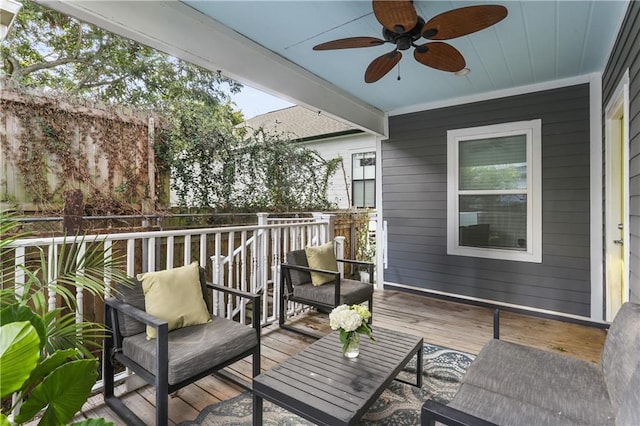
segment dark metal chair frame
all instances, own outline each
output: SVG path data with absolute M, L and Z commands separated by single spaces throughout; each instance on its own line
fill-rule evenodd
M 316 339 L 324 336 L 300 328 L 291 326 L 286 324 L 286 310 L 287 302 L 295 302 L 311 306 L 322 309 L 331 310 L 341 304 L 340 284 L 342 279 L 340 272 L 312 268 L 305 266 L 281 263 L 280 284 L 279 313 L 279 327 L 283 329 L 296 332 Z M 334 276 L 333 284 L 334 286 L 334 303 L 328 304 L 294 296 L 291 274 L 292 270 L 307 272 L 318 272 Z M 374 264 L 370 262 L 359 261 L 347 259 L 336 259 L 338 263 L 343 263 L 355 266 L 366 266 L 369 273 L 369 284 L 373 286 Z M 369 312 L 373 315 L 373 295 L 367 300 Z M 373 316 L 368 318 L 368 324 L 372 323 Z
M 183 381 L 172 385 L 168 384 L 168 338 L 169 334 L 167 322 L 159 319 L 133 306 L 115 299 L 106 299 L 104 317 L 106 327 L 110 332 L 104 343 L 103 358 L 104 401 L 112 409 L 124 420 L 127 425 L 144 425 L 140 418 L 119 399 L 114 394 L 114 360 L 130 369 L 156 389 L 156 426 L 168 425 L 168 395 L 173 392 L 206 376 L 215 373 L 233 381 L 248 390 L 252 390 L 252 384 L 220 370 L 248 356 L 252 355 L 252 377 L 260 375 L 260 336 L 261 328 L 260 319 L 261 295 L 228 288 L 210 283 L 205 283 L 208 289 L 225 293 L 229 295 L 249 299 L 254 309 L 251 326 L 257 331 L 257 344 L 252 348 L 223 363 L 202 371 Z M 154 327 L 157 331 L 156 348 L 158 370 L 156 374 L 147 370 L 123 354 L 121 349 L 123 338 L 120 332 L 118 320 L 118 312 L 131 317 L 147 325 Z

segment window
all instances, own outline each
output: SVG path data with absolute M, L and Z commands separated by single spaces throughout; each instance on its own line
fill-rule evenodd
M 366 153 L 358 153 L 352 155 L 352 190 L 353 198 L 352 203 L 354 207 L 364 208 L 369 207 L 375 208 L 375 175 L 376 163 L 375 152 L 368 152 Z
M 448 131 L 448 217 L 447 254 L 520 261 L 542 262 L 541 195 L 541 120 L 534 120 Z

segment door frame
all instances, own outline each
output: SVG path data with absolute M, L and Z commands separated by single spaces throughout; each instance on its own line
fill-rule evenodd
M 621 210 L 615 205 L 624 199 L 622 213 L 624 227 L 620 236 L 623 241 L 622 250 L 623 272 L 623 284 L 622 295 L 623 301 L 629 300 L 629 255 L 630 251 L 629 214 L 629 69 L 627 69 L 612 95 L 605 109 L 605 188 L 604 199 L 605 215 L 604 249 L 606 254 L 612 239 L 618 239 L 612 234 L 616 231 L 611 228 L 611 223 L 619 220 L 611 216 L 611 212 Z M 609 187 L 620 184 L 613 181 L 611 171 L 620 156 L 622 167 L 622 178 L 621 197 L 613 198 L 609 196 Z M 608 274 L 605 255 L 603 306 L 605 320 L 611 320 L 613 314 L 609 312 L 610 305 L 608 300 L 609 292 Z M 613 155 L 614 149 L 613 144 L 617 144 L 615 152 L 621 144 L 620 154 L 615 159 Z M 622 125 L 622 131 L 620 131 L 620 121 Z

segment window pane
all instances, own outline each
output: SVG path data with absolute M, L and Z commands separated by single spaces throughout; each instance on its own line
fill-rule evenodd
M 459 197 L 460 214 L 459 219 L 459 245 L 471 247 L 487 247 L 523 251 L 527 251 L 527 197 L 523 194 L 517 195 L 467 195 Z
M 364 178 L 364 168 L 361 164 L 362 156 L 362 154 L 354 154 L 352 157 L 353 161 L 352 170 L 352 179 L 355 180 L 360 180 Z
M 515 135 L 513 136 L 463 141 L 459 145 L 459 190 L 527 189 L 526 150 L 526 135 Z
M 364 207 L 364 181 L 354 181 L 353 184 L 353 206 L 356 207 Z
M 373 180 L 367 180 L 369 181 L 364 181 L 365 186 L 364 197 L 364 207 L 375 207 L 375 181 Z
M 371 152 L 372 153 L 367 153 L 363 154 L 363 158 L 361 159 L 361 163 L 364 169 L 364 179 L 375 179 L 375 153 Z

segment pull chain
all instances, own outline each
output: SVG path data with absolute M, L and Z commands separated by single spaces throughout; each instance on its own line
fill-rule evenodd
M 397 69 L 398 72 L 397 79 L 399 81 L 401 80 L 400 71 L 400 62 L 398 62 Z

